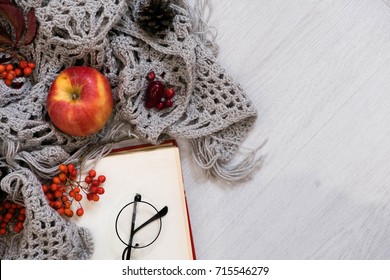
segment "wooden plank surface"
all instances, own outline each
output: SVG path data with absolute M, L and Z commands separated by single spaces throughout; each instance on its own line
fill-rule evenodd
M 220 48 L 218 59 L 221 64 L 243 88 L 258 110 L 259 117 L 254 128 L 243 145 L 249 149 L 269 140 L 260 153 L 266 155 L 264 165 L 251 180 L 236 185 L 208 178 L 190 157 L 190 148 L 186 142 L 180 142 L 184 176 L 198 259 L 390 259 L 390 112 L 390 7 L 382 0 L 300 0 L 294 1 L 270 0 L 212 1 L 213 8 L 210 22 L 218 31 L 217 42 Z

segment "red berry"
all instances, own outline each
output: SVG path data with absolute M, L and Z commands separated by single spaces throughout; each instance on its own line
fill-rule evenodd
M 58 184 L 54 183 L 50 185 L 50 190 L 54 192 L 58 189 Z
M 152 81 L 149 85 L 147 89 L 146 94 L 145 106 L 150 109 L 151 108 L 155 107 L 161 100 L 164 94 L 164 85 L 159 81 Z
M 6 233 L 6 229 L 2 228 L 0 230 L 0 235 L 5 235 Z
M 71 217 L 75 214 L 74 213 L 70 208 L 66 208 L 64 211 L 64 214 L 69 217 Z
M 55 197 L 57 198 L 61 198 L 63 194 L 60 190 L 56 190 L 54 194 Z
M 165 106 L 163 102 L 160 102 L 156 105 L 156 109 L 161 110 L 165 108 Z
M 12 70 L 10 71 L 9 71 L 6 77 L 6 80 L 11 80 L 12 81 L 16 76 L 14 71 Z
M 75 170 L 75 166 L 73 164 L 69 164 L 68 163 L 67 168 L 70 173 L 74 171 Z
M 75 196 L 75 200 L 77 201 L 81 201 L 83 197 L 80 193 L 77 193 Z
M 83 208 L 79 208 L 79 210 L 78 208 L 76 212 L 77 216 L 81 216 L 85 213 L 84 212 Z
M 32 69 L 29 67 L 27 67 L 23 69 L 23 74 L 26 76 L 28 76 L 32 74 Z
M 62 207 L 62 202 L 60 201 L 55 201 L 54 204 L 54 208 L 58 209 Z
M 26 219 L 25 215 L 21 214 L 20 213 L 17 217 L 17 220 L 20 221 L 25 221 L 25 217 Z
M 60 178 L 57 176 L 55 176 L 52 180 L 53 183 L 56 184 L 60 184 L 61 182 Z
M 17 222 L 14 227 L 14 231 L 17 233 L 20 233 L 18 232 L 22 231 L 23 227 L 23 222 Z
M 47 185 L 43 184 L 42 187 L 43 192 L 46 193 L 50 190 L 49 189 Z
M 60 164 L 59 167 L 59 171 L 61 171 L 63 173 L 67 174 L 68 172 L 68 167 L 64 164 Z
M 166 103 L 164 104 L 166 108 L 171 107 L 173 106 L 173 102 L 172 99 L 168 99 L 164 102 Z
M 149 81 L 153 81 L 155 78 L 156 77 L 155 72 L 152 71 L 147 74 L 147 78 Z
M 100 175 L 98 178 L 98 180 L 100 183 L 104 183 L 106 181 L 106 177 L 104 175 Z
M 59 215 L 63 215 L 65 211 L 65 209 L 66 208 L 62 207 L 57 210 L 59 214 Z
M 89 192 L 93 194 L 93 193 L 97 193 L 97 187 L 96 186 L 92 186 L 89 188 Z
M 174 97 L 175 93 L 174 89 L 170 87 L 168 88 L 166 88 L 165 93 L 165 97 L 168 99 L 172 99 Z
M 69 196 L 71 197 L 75 197 L 76 193 L 74 190 L 70 190 L 72 191 L 69 191 Z
M 60 173 L 58 176 L 61 182 L 66 182 L 67 178 L 67 175 L 64 173 Z
M 2 64 L 0 64 L 0 73 L 3 73 L 5 70 L 5 66 Z
M 46 198 L 50 201 L 54 200 L 55 197 L 54 196 L 52 193 L 47 193 L 46 196 Z
M 86 176 L 85 178 L 85 182 L 88 184 L 90 184 L 91 183 L 93 179 L 89 176 Z
M 73 177 L 76 177 L 77 175 L 77 171 L 75 168 L 71 173 L 72 178 Z
M 105 193 L 105 189 L 102 187 L 97 187 L 97 189 L 96 193 L 100 195 L 104 194 Z
M 93 170 L 88 171 L 90 172 L 88 173 L 91 178 L 94 178 L 96 175 L 96 171 L 92 169 Z
M 96 179 L 92 180 L 92 181 L 91 185 L 94 186 L 98 186 L 100 184 L 98 180 Z
M 13 214 L 9 213 L 7 213 L 4 217 L 5 222 L 7 219 L 8 221 L 12 219 L 13 218 Z

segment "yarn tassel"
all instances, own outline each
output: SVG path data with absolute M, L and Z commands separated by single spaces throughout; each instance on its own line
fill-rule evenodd
M 211 1 L 207 0 L 196 0 L 193 7 L 186 2 L 186 4 L 192 24 L 192 30 L 197 36 L 203 44 L 205 46 L 210 50 L 215 57 L 218 55 L 219 48 L 216 42 L 216 38 L 218 33 L 216 28 L 208 24 L 209 20 L 211 16 L 212 10 L 212 5 Z
M 249 152 L 249 154 L 236 165 L 231 165 L 229 160 L 223 159 L 221 155 L 216 151 L 215 144 L 206 137 L 199 139 L 191 139 L 193 157 L 199 166 L 207 171 L 211 175 L 219 177 L 227 181 L 238 181 L 250 179 L 254 172 L 258 170 L 262 165 L 263 161 L 263 157 L 258 158 L 256 157 L 258 150 L 266 143 L 264 143 L 259 147 Z M 235 145 L 239 145 L 236 142 Z

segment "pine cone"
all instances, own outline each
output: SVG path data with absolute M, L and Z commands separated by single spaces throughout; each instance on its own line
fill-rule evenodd
M 173 19 L 176 16 L 171 6 L 172 1 L 168 0 L 138 0 L 133 11 L 134 21 L 145 31 L 151 35 L 155 36 L 160 37 L 165 34 L 167 30 L 171 27 Z

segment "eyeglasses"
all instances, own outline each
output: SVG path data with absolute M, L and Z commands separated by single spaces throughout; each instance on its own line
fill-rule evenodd
M 136 194 L 133 201 L 125 205 L 119 212 L 116 218 L 115 227 L 117 236 L 122 243 L 126 246 L 122 253 L 122 260 L 130 260 L 132 249 L 141 249 L 149 246 L 157 240 L 161 232 L 162 226 L 162 219 L 168 212 L 168 207 L 166 206 L 159 210 L 149 202 L 143 201 L 140 194 Z M 136 233 L 148 225 L 148 231 L 144 230 L 143 233 L 136 236 Z M 152 222 L 156 221 L 156 223 Z

